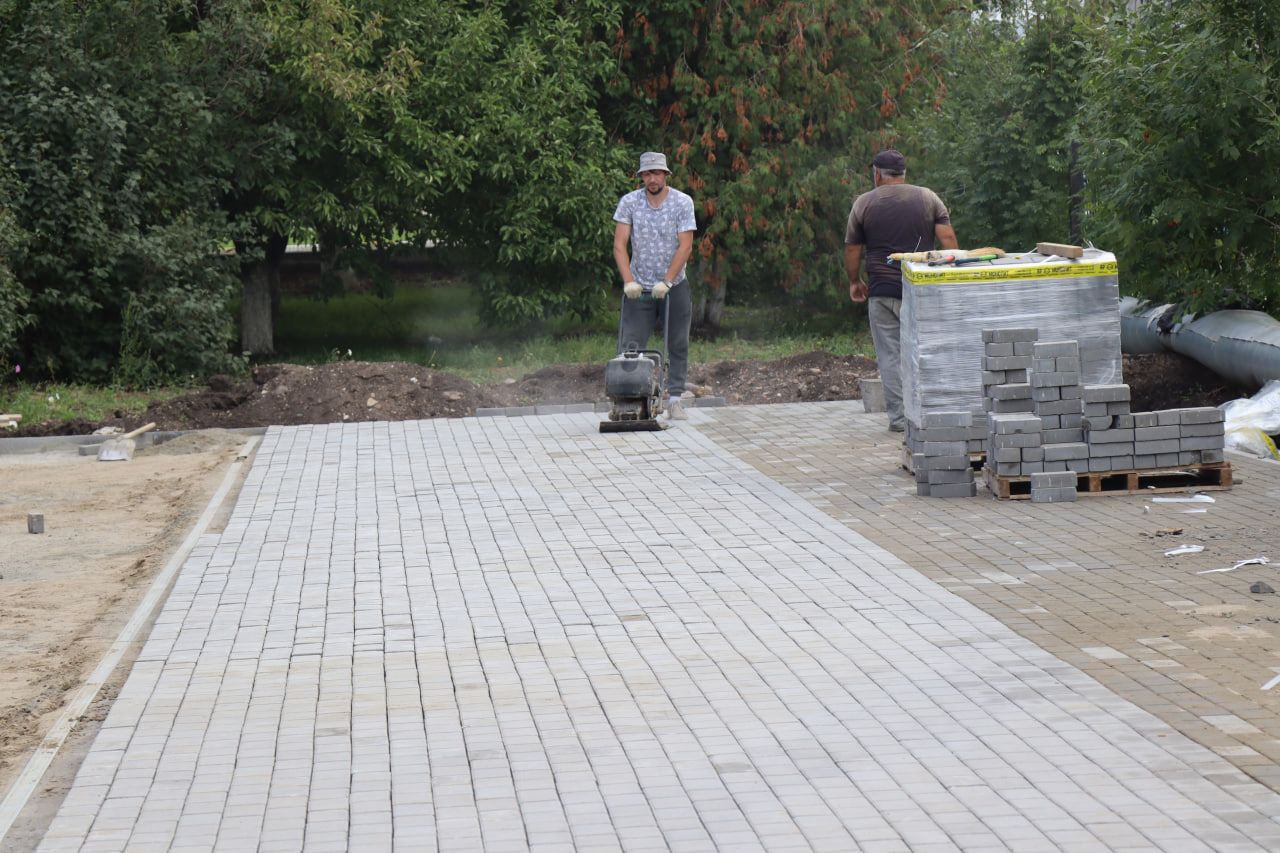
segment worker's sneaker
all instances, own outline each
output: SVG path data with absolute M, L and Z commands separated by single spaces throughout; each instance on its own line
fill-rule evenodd
M 685 410 L 684 405 L 680 398 L 671 398 L 668 403 L 667 409 L 670 420 L 687 420 L 688 416 Z
M 891 422 L 888 427 L 889 431 L 894 432 L 905 432 L 905 422 L 900 421 L 898 422 Z

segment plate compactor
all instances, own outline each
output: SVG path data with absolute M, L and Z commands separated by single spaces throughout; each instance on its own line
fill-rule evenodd
M 607 363 L 605 371 L 605 390 L 611 404 L 608 419 L 600 422 L 599 429 L 601 433 L 664 430 L 670 425 L 659 422 L 658 417 L 664 410 L 668 384 L 667 333 L 670 307 L 664 304 L 663 351 L 639 349 L 639 343 L 622 341 L 622 324 L 620 318 L 618 355 Z M 647 290 L 639 299 L 652 301 L 654 297 Z

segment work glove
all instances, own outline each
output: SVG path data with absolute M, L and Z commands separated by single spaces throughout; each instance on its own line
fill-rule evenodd
M 658 283 L 652 288 L 652 294 L 655 298 L 660 299 L 664 298 L 673 285 L 665 280 Z
M 637 281 L 629 281 L 624 284 L 623 288 L 625 296 L 630 299 L 635 299 L 639 298 L 642 292 L 642 287 Z

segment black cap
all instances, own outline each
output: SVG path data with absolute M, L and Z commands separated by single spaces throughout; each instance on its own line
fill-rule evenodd
M 883 150 L 876 154 L 872 161 L 872 165 L 883 170 L 891 172 L 905 172 L 906 168 L 906 161 L 904 155 L 895 149 L 890 148 Z

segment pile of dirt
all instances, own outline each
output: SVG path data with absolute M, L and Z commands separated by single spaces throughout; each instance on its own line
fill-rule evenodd
M 258 366 L 247 381 L 213 376 L 208 388 L 151 405 L 142 415 L 109 419 L 102 424 L 80 421 L 26 425 L 19 435 L 86 434 L 105 424 L 129 428 L 154 420 L 161 431 L 470 416 L 479 408 L 603 401 L 603 364 L 572 364 L 547 367 L 520 379 L 482 386 L 450 374 L 407 363 L 338 362 L 315 366 L 280 364 Z M 878 376 L 873 359 L 815 351 L 772 361 L 730 361 L 691 366 L 690 380 L 732 404 L 786 403 L 860 398 L 859 379 Z M 1198 405 L 1215 405 L 1250 394 L 1248 390 L 1233 385 L 1192 360 L 1172 353 L 1124 357 L 1124 379 L 1131 385 L 1135 411 Z

